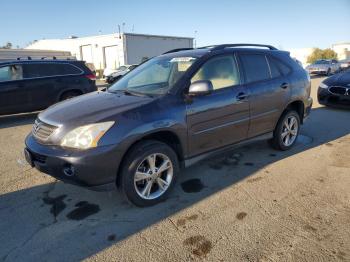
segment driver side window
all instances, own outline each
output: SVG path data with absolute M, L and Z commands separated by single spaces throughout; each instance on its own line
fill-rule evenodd
M 202 66 L 192 78 L 191 83 L 201 80 L 208 80 L 212 83 L 214 90 L 216 90 L 232 86 L 239 84 L 239 75 L 236 63 L 232 55 L 227 55 L 225 56 L 221 56 L 213 58 L 203 64 Z

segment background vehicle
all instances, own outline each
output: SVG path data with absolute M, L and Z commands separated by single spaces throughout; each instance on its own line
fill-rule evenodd
M 306 67 L 306 69 L 309 73 L 310 74 L 315 74 L 330 75 L 336 73 L 340 71 L 340 65 L 337 60 L 333 59 L 332 60 L 328 60 L 322 59 L 323 60 L 318 60 L 314 63 Z
M 116 81 L 124 75 L 138 66 L 139 65 L 133 64 L 135 65 L 127 65 L 119 67 L 117 70 L 106 77 L 106 82 L 110 84 Z
M 83 61 L 69 60 L 19 60 L 17 61 L 0 62 L 0 114 L 8 114 L 28 112 L 44 109 L 57 102 L 76 96 L 97 90 L 95 83 L 95 76 Z
M 318 100 L 320 104 L 328 106 L 346 107 L 350 108 L 350 70 L 346 70 L 345 72 L 339 73 L 328 78 L 322 82 L 318 89 Z
M 342 70 L 346 70 L 350 68 L 350 59 L 347 59 L 339 61 L 340 65 L 340 69 Z
M 165 199 L 174 185 L 177 176 L 181 167 L 190 165 L 204 158 L 238 145 L 263 139 L 270 139 L 273 146 L 280 150 L 288 150 L 295 144 L 302 123 L 310 111 L 312 104 L 310 79 L 306 71 L 285 52 L 271 46 L 244 44 L 228 44 L 188 50 L 173 50 L 145 62 L 123 77 L 109 88 L 106 92 L 97 92 L 76 98 L 57 104 L 39 115 L 32 132 L 26 139 L 25 155 L 28 162 L 39 170 L 65 181 L 97 190 L 110 189 L 119 186 L 130 201 L 139 206 L 147 206 L 155 204 Z M 241 48 L 246 46 L 255 46 L 268 48 Z

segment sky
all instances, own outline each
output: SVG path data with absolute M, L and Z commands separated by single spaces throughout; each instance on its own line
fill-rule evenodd
M 66 38 L 71 35 L 84 36 L 114 33 L 118 32 L 118 23 L 125 32 L 195 37 L 198 46 L 227 43 L 256 43 L 271 44 L 281 49 L 312 47 L 328 48 L 334 43 L 345 42 L 350 42 L 350 0 L 230 0 L 173 0 L 169 1 L 165 0 L 113 0 L 100 1 L 84 0 L 17 0 L 15 1 L 2 1 L 0 20 L 0 47 L 9 41 L 15 46 L 24 47 L 34 40 L 57 38 Z

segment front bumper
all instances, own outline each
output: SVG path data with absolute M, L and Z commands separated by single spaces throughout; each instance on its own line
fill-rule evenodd
M 90 189 L 98 191 L 102 191 L 113 190 L 116 186 L 116 179 L 118 170 L 122 155 L 116 146 L 103 146 L 94 148 L 87 150 L 70 150 L 55 146 L 43 145 L 37 142 L 31 134 L 26 137 L 25 144 L 26 145 L 25 152 L 26 158 L 28 163 L 40 171 L 65 182 L 89 188 Z
M 323 88 L 318 88 L 318 100 L 319 104 L 325 105 L 327 106 L 331 106 L 345 108 L 350 108 L 350 95 L 344 95 L 334 94 L 328 91 L 330 90 Z

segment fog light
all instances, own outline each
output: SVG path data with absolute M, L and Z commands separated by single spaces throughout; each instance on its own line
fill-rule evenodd
M 70 164 L 66 164 L 64 168 L 63 167 L 63 172 L 65 175 L 70 177 L 74 175 L 74 167 Z

